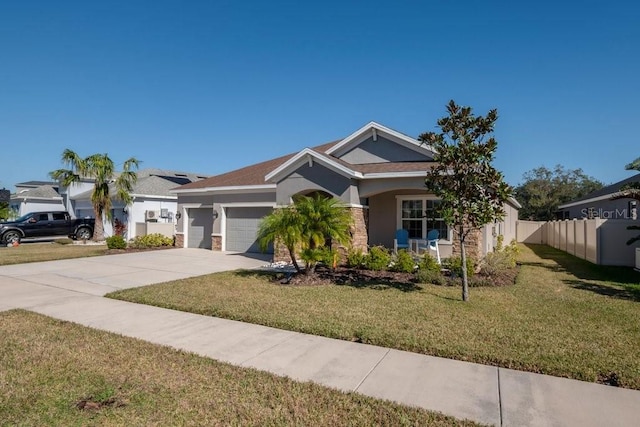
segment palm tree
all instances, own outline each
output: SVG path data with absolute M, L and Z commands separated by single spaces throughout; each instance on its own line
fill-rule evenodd
M 302 239 L 301 229 L 300 225 L 301 223 L 296 210 L 289 207 L 274 210 L 271 214 L 265 217 L 260 224 L 258 232 L 258 242 L 261 250 L 264 251 L 268 248 L 270 244 L 280 242 L 286 247 L 293 264 L 297 272 L 300 273 L 301 269 L 297 263 L 295 251 L 297 246 L 299 246 Z
M 61 159 L 68 169 L 59 169 L 51 172 L 50 176 L 65 186 L 69 186 L 79 181 L 83 178 L 90 178 L 94 180 L 94 186 L 91 196 L 94 213 L 96 219 L 93 240 L 97 241 L 104 240 L 103 216 L 111 220 L 111 203 L 110 184 L 114 184 L 117 198 L 128 204 L 132 202 L 132 198 L 130 194 L 137 179 L 137 174 L 131 169 L 139 167 L 139 161 L 132 157 L 124 162 L 122 172 L 117 174 L 114 163 L 107 154 L 94 154 L 82 159 L 78 154 L 69 149 L 65 149 Z
M 352 224 L 352 218 L 348 210 L 343 207 L 338 199 L 325 197 L 317 192 L 314 196 L 303 196 L 295 200 L 294 205 L 301 220 L 302 235 L 304 240 L 303 245 L 305 261 L 307 261 L 306 273 L 313 273 L 320 257 L 318 252 L 329 243 L 333 241 L 339 244 L 345 244 L 349 243 L 351 236 L 349 231 Z
M 349 231 L 352 223 L 352 219 L 348 211 L 340 205 L 340 201 L 317 194 L 311 197 L 303 196 L 295 199 L 293 204 L 287 207 L 276 210 L 271 214 L 264 218 L 260 225 L 258 233 L 258 241 L 262 250 L 266 249 L 270 244 L 280 242 L 287 248 L 293 264 L 299 274 L 302 270 L 296 260 L 296 251 L 300 250 L 301 257 L 306 261 L 306 273 L 313 273 L 319 257 L 318 253 L 326 244 L 328 239 L 343 244 L 348 243 L 351 237 Z

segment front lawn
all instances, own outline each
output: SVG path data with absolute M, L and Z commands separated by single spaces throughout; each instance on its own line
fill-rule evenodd
M 546 246 L 521 246 L 521 271 L 514 286 L 471 288 L 469 303 L 460 301 L 460 288 L 429 285 L 403 286 L 394 283 L 354 285 L 298 286 L 279 285 L 266 273 L 243 271 L 215 274 L 113 293 L 110 297 L 341 339 L 362 342 L 421 353 L 596 382 L 611 383 L 640 390 L 640 284 L 640 274 L 630 269 L 597 266 Z
M 0 265 L 20 264 L 25 263 L 77 258 L 104 255 L 108 252 L 106 245 L 82 244 L 61 244 L 53 242 L 39 243 L 23 243 L 16 247 L 6 247 L 6 245 L 0 246 Z
M 195 355 L 19 310 L 0 313 L 0 425 L 66 426 L 77 425 L 131 426 L 210 425 L 390 425 L 473 426 L 477 424 L 352 393 L 345 393 L 310 383 L 302 383 L 251 369 L 240 368 Z

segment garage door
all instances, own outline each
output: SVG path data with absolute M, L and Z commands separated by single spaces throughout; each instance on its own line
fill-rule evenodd
M 213 225 L 212 208 L 195 208 L 193 209 L 189 209 L 188 242 L 187 246 L 190 248 L 201 248 L 212 249 L 212 241 L 211 236 L 213 229 Z
M 272 212 L 272 208 L 265 207 L 245 208 L 226 208 L 226 251 L 249 252 L 260 252 L 259 246 L 256 240 L 257 232 L 262 218 Z M 272 247 L 266 252 L 273 253 Z

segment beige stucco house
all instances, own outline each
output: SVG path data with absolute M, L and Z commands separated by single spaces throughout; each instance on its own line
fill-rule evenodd
M 261 219 L 275 208 L 289 205 L 295 196 L 319 192 L 340 199 L 351 212 L 355 223 L 352 230 L 353 246 L 365 249 L 369 246 L 381 245 L 392 248 L 397 229 L 407 229 L 412 239 L 424 239 L 430 229 L 437 229 L 440 233 L 439 247 L 442 256 L 447 258 L 453 251 L 453 233 L 436 213 L 437 198 L 427 190 L 425 183 L 426 172 L 433 164 L 434 153 L 430 147 L 411 137 L 372 121 L 345 138 L 301 151 L 181 186 L 173 190 L 178 196 L 176 245 L 225 251 L 258 252 L 256 233 Z M 471 250 L 480 256 L 493 248 L 497 234 L 504 234 L 506 243 L 515 237 L 515 223 L 519 206 L 514 199 L 505 205 L 506 216 L 503 222 L 486 226 L 473 240 Z

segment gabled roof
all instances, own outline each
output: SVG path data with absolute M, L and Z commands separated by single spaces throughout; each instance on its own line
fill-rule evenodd
M 394 162 L 359 164 L 352 164 L 340 159 L 339 156 L 347 152 L 368 138 L 373 137 L 375 142 L 380 135 L 391 141 L 429 157 L 433 157 L 433 149 L 408 136 L 374 122 L 370 122 L 346 138 L 311 148 L 305 148 L 300 151 L 218 175 L 196 182 L 184 185 L 173 190 L 174 193 L 186 193 L 208 191 L 226 191 L 247 189 L 262 190 L 275 189 L 275 182 L 281 177 L 286 175 L 307 162 L 318 163 L 344 176 L 359 179 L 416 176 L 424 176 L 429 166 L 423 162 Z
M 50 185 L 42 185 L 37 187 L 18 190 L 15 194 L 11 196 L 11 199 L 16 200 L 20 199 L 24 200 L 29 199 L 41 199 L 58 200 L 62 200 L 62 198 L 54 188 Z
M 327 154 L 336 156 L 336 157 L 357 145 L 370 135 L 376 140 L 379 135 L 384 137 L 405 147 L 418 151 L 423 151 L 426 149 L 433 157 L 434 152 L 433 148 L 411 137 L 386 127 L 376 122 L 372 121 L 356 131 L 336 144 L 327 151 Z
M 169 191 L 182 183 L 189 183 L 202 179 L 207 176 L 191 173 L 152 168 L 148 168 L 137 172 L 138 179 L 134 185 L 131 195 L 135 196 L 158 197 L 165 197 L 176 198 L 176 195 Z M 72 197 L 73 200 L 85 200 L 90 198 L 93 188 Z M 110 184 L 110 192 L 115 195 L 116 191 L 114 184 Z
M 176 183 L 171 179 L 167 179 L 163 177 L 153 175 L 150 176 L 139 178 L 133 188 L 132 195 L 137 196 L 151 196 L 174 197 L 176 196 L 170 193 L 170 189 L 175 188 Z
M 609 199 L 616 192 L 620 191 L 621 187 L 631 183 L 640 183 L 640 173 L 631 177 L 605 187 L 590 193 L 582 197 L 558 206 L 558 209 L 562 209 L 586 203 Z

